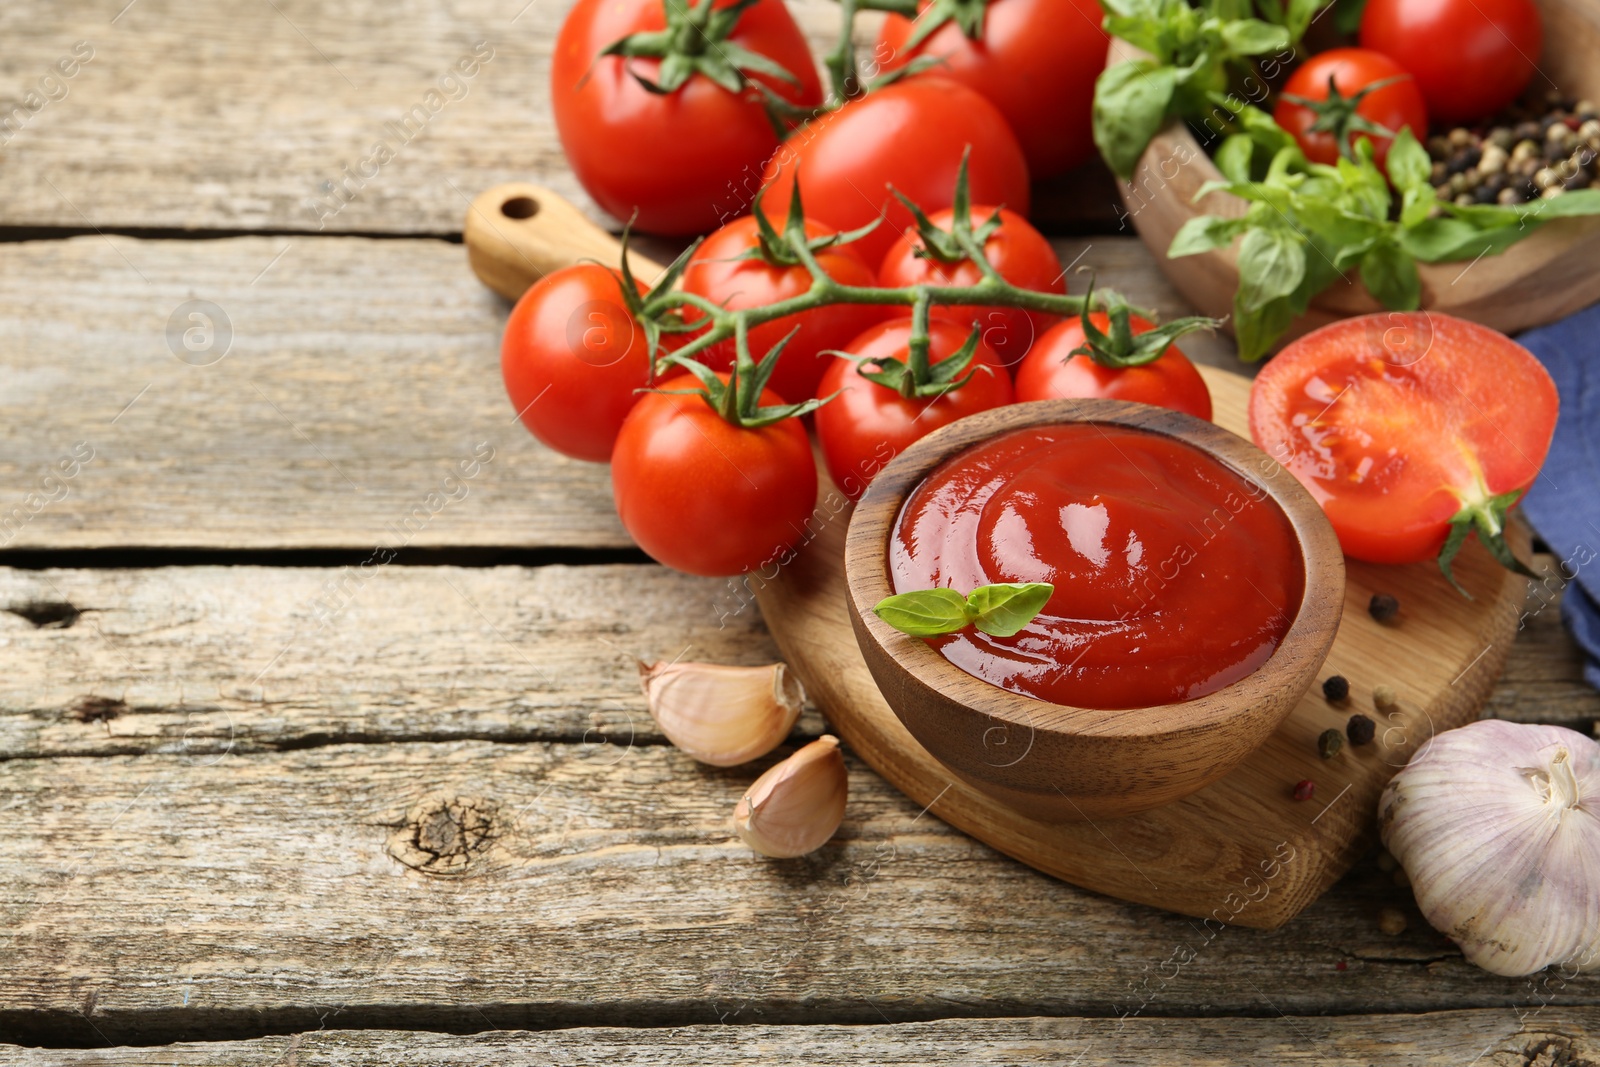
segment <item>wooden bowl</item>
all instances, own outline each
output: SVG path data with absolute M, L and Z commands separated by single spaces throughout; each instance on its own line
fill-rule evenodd
M 1344 598 L 1344 561 L 1335 534 L 1317 503 L 1293 476 L 1248 441 L 1205 421 L 1161 408 L 1108 400 L 1050 400 L 1013 405 L 965 418 L 918 441 L 880 471 L 856 507 L 846 538 L 845 561 L 850 613 L 860 650 L 887 703 L 915 738 L 954 775 L 1028 817 L 1053 822 L 1121 816 L 1165 804 L 1200 789 L 1223 775 L 1268 738 L 1312 684 L 1336 635 Z M 1257 671 L 1219 691 L 1187 702 L 1142 709 L 1098 710 L 1061 705 L 1001 689 L 964 672 L 922 640 L 898 632 L 874 615 L 873 606 L 893 593 L 887 563 L 889 537 L 906 498 L 939 463 L 988 438 L 1017 429 L 1077 422 L 1112 424 L 1169 436 L 1199 448 L 1266 492 L 1288 517 L 1301 548 L 1306 586 L 1295 618 L 1278 649 Z
M 1600 238 L 1600 217 L 1556 219 L 1500 254 L 1472 262 L 1419 264 L 1422 308 L 1456 315 L 1508 333 L 1551 322 L 1600 300 L 1600 255 L 1593 254 L 1593 242 Z M 1202 313 L 1218 318 L 1230 315 L 1238 280 L 1236 246 L 1172 260 L 1166 254 L 1174 235 L 1187 220 L 1200 215 L 1243 216 L 1248 204 L 1231 194 L 1215 191 L 1196 204 L 1194 198 L 1205 182 L 1223 178 L 1206 151 L 1183 121 L 1174 121 L 1150 142 L 1129 182 L 1118 184 L 1127 215 L 1171 283 Z M 1545 48 L 1531 88 L 1556 86 L 1570 96 L 1600 101 L 1600 0 L 1536 0 L 1544 18 Z M 1351 269 L 1344 282 L 1336 281 L 1294 322 L 1279 344 L 1338 319 L 1381 311 Z M 1108 65 L 1143 54 L 1125 42 L 1114 38 L 1108 53 Z

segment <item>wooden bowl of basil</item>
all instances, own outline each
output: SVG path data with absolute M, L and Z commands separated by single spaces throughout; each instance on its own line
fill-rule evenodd
M 1227 328 L 1238 338 L 1241 357 L 1256 358 L 1333 320 L 1401 307 L 1414 298 L 1423 309 L 1452 314 L 1510 333 L 1553 321 L 1600 300 L 1600 256 L 1593 252 L 1600 237 L 1600 215 L 1563 217 L 1546 209 L 1534 224 L 1522 223 L 1514 242 L 1480 255 L 1497 240 L 1492 234 L 1461 241 L 1415 239 L 1416 281 L 1384 293 L 1384 271 L 1372 272 L 1380 301 L 1363 281 L 1360 263 L 1349 265 L 1297 313 L 1292 297 L 1275 306 L 1253 309 L 1235 299 L 1243 277 L 1257 292 L 1271 291 L 1284 266 L 1280 249 L 1265 239 L 1241 237 L 1218 225 L 1214 241 L 1201 237 L 1201 218 L 1243 219 L 1251 204 L 1223 189 L 1202 193 L 1207 183 L 1226 181 L 1213 157 L 1225 135 L 1175 119 L 1152 137 L 1127 182 L 1119 182 L 1125 214 L 1174 286 L 1204 315 L 1228 318 Z M 1600 4 L 1593 0 L 1537 0 L 1543 18 L 1545 46 L 1534 82 L 1578 99 L 1600 100 Z M 1107 66 L 1145 55 L 1124 40 L 1112 38 Z M 1527 206 L 1561 204 L 1561 197 Z M 1185 248 L 1203 250 L 1172 256 Z

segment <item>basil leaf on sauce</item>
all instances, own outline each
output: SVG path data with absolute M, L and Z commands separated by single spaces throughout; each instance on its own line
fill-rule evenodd
M 888 596 L 874 607 L 874 611 L 882 620 L 901 632 L 918 637 L 929 637 L 958 632 L 966 627 L 970 621 L 966 613 L 967 600 L 951 588 L 925 589 Z
M 983 586 L 974 590 L 967 599 L 966 604 L 974 626 L 982 632 L 996 636 L 1009 637 L 1021 631 L 1044 607 L 1053 593 L 1054 586 L 1049 583 L 1007 583 Z
M 1010 637 L 1021 631 L 1045 606 L 1054 590 L 1051 583 L 1002 583 L 977 587 L 967 598 L 948 588 L 911 591 L 886 597 L 873 610 L 885 623 L 910 636 L 929 637 L 959 632 L 970 625 L 993 636 Z

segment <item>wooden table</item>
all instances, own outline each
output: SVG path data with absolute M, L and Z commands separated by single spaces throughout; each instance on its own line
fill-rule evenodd
M 558 153 L 545 100 L 546 57 L 564 0 L 97 0 L 56 5 L 32 0 L 0 9 L 0 87 L 26 100 L 0 131 L 0 666 L 0 1043 L 5 1064 L 1085 1063 L 1581 1064 L 1600 1058 L 1600 982 L 1494 978 L 1467 965 L 1372 859 L 1283 930 L 1218 929 L 1053 882 L 952 831 L 852 761 L 850 813 L 836 842 L 805 861 L 757 859 L 732 836 L 728 816 L 756 769 L 709 770 L 667 747 L 642 707 L 634 657 L 760 663 L 775 655 L 760 619 L 724 584 L 665 572 L 633 550 L 612 514 L 605 471 L 545 452 L 513 420 L 496 369 L 505 304 L 471 278 L 457 237 L 468 197 L 491 183 L 527 176 L 580 196 Z M 1589 729 L 1600 711 L 1548 595 L 1534 600 L 1491 714 Z M 1090 175 L 1045 196 L 1063 256 L 1167 314 L 1184 311 L 1136 240 L 1115 230 L 1107 183 Z M 472 80 L 440 82 L 481 41 L 494 52 Z M 827 0 L 795 5 L 819 41 L 833 23 Z M 381 139 L 396 153 L 373 177 L 349 179 Z M 403 141 L 389 125 L 420 103 L 426 116 Z M 1379 931 L 1382 908 L 1407 916 L 1404 934 Z M 794 741 L 826 728 L 810 713 Z M 1225 344 L 1194 346 L 1225 363 Z

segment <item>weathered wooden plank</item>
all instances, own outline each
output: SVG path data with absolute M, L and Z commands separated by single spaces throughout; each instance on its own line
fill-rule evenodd
M 0 571 L 0 639 L 8 668 L 0 678 L 0 757 L 158 752 L 199 755 L 341 741 L 488 739 L 500 741 L 553 740 L 595 744 L 659 743 L 663 740 L 642 701 L 636 659 L 763 663 L 777 658 L 756 609 L 726 595 L 722 585 L 648 565 L 595 567 L 359 568 L 198 567 L 121 571 Z M 819 734 L 822 719 L 807 715 L 796 736 Z
M 341 742 L 478 739 L 502 741 L 555 740 L 594 744 L 661 743 L 638 688 L 634 657 L 741 663 L 770 662 L 778 656 L 754 604 L 727 584 L 679 575 L 653 565 L 467 568 L 392 566 L 365 572 L 358 568 L 199 567 L 138 570 L 0 570 L 0 642 L 8 669 L 0 677 L 0 758 L 157 753 L 199 756 Z M 1587 731 L 1600 712 L 1600 697 L 1582 683 L 1580 663 L 1552 608 L 1529 619 L 1489 708 L 1498 717 L 1562 724 Z M 824 727 L 820 717 L 807 713 L 796 736 L 814 736 Z
M 0 246 L 0 549 L 157 546 L 217 548 L 542 546 L 624 547 L 630 543 L 615 519 L 605 467 L 563 459 L 538 445 L 518 424 L 501 385 L 497 354 L 507 306 L 470 275 L 461 247 L 435 240 L 244 238 L 200 242 L 91 237 Z M 1172 315 L 1183 308 L 1135 239 L 1097 238 L 1061 244 L 1064 260 L 1097 268 L 1101 279 Z
M 4 1048 L 6 1062 L 22 1067 L 224 1067 L 292 1067 L 311 1063 L 333 1067 L 465 1067 L 491 1063 L 506 1067 L 542 1067 L 550 1063 L 692 1065 L 719 1067 L 772 1064 L 776 1053 L 786 1065 L 861 1063 L 900 1067 L 949 1063 L 1094 1067 L 1241 1067 L 1303 1063 L 1334 1067 L 1463 1067 L 1579 1067 L 1600 1055 L 1600 1011 L 1553 1006 L 1526 1018 L 1505 1010 L 1448 1011 L 1416 1016 L 1376 1015 L 1313 1017 L 1158 1019 L 1040 1018 L 942 1021 L 858 1026 L 625 1028 L 603 1027 L 534 1032 L 502 1031 L 459 1036 L 415 1032 L 330 1030 L 232 1042 L 185 1043 L 161 1047 L 80 1050 Z
M 591 749 L 572 745 L 464 742 L 334 746 L 284 753 L 13 760 L 0 765 L 7 829 L 0 842 L 0 959 L 7 960 L 0 1032 L 81 1043 L 149 1041 L 281 1033 L 327 1025 L 443 1029 L 717 1022 L 879 1022 L 955 1016 L 1348 1013 L 1380 1004 L 1395 1012 L 1535 1004 L 1552 994 L 1537 983 L 1475 971 L 1419 918 L 1406 890 L 1368 864 L 1294 922 L 1273 933 L 1218 927 L 1094 896 L 1011 863 L 925 814 L 852 760 L 850 809 L 838 838 L 808 859 L 778 863 L 752 856 L 730 831 L 730 811 L 759 768 L 703 769 L 667 746 Z M 1600 981 L 1566 982 L 1558 992 L 1563 1006 L 1600 1005 Z M 1379 909 L 1401 907 L 1411 924 L 1398 938 L 1379 932 Z
M 424 0 L 348 0 L 344 3 L 162 0 L 93 5 L 12 4 L 0 13 L 0 35 L 8 44 L 0 63 L 0 175 L 9 193 L 0 208 L 0 226 L 116 229 L 134 227 L 431 234 L 460 233 L 468 199 L 482 189 L 507 180 L 533 180 L 551 186 L 602 218 L 575 181 L 562 156 L 549 103 L 549 52 L 571 0 L 464 0 L 444 8 Z M 1041 216 L 1058 227 L 1114 227 L 1120 204 L 1103 167 L 1042 187 Z M 788 0 L 819 56 L 837 40 L 838 8 L 830 0 Z M 862 16 L 857 38 L 869 42 L 876 16 Z

